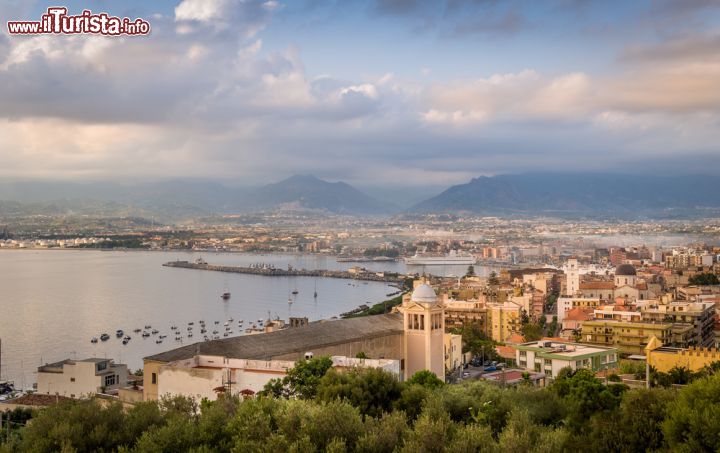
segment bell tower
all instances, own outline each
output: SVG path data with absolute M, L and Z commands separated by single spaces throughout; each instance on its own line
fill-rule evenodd
M 424 282 L 416 286 L 409 300 L 405 301 L 400 309 L 404 318 L 404 335 L 405 379 L 409 379 L 416 371 L 428 370 L 434 373 L 441 380 L 445 380 L 444 341 L 444 308 L 439 302 L 435 291 Z

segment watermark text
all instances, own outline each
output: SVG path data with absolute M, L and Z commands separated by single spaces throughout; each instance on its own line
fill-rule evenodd
M 67 34 L 94 34 L 110 36 L 123 36 L 148 35 L 151 30 L 150 23 L 142 18 L 130 19 L 126 17 L 122 18 L 108 15 L 107 13 L 93 13 L 89 10 L 84 10 L 78 15 L 68 15 L 67 7 L 49 7 L 46 14 L 42 14 L 40 21 L 7 21 L 8 32 L 13 35 Z

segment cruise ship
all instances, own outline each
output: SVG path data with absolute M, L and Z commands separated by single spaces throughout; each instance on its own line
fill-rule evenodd
M 448 254 L 442 255 L 420 253 L 416 253 L 414 256 L 405 258 L 405 263 L 409 265 L 472 265 L 476 263 L 476 259 L 472 255 L 462 252 L 458 252 L 455 250 L 451 250 Z

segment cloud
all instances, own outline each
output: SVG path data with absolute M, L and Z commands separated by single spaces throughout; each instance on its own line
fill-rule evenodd
M 478 15 L 472 19 L 464 20 L 458 23 L 453 30 L 453 34 L 457 36 L 476 35 L 506 35 L 516 33 L 528 27 L 529 23 L 527 19 L 519 12 L 514 10 L 510 10 L 499 14 L 492 14 Z
M 369 184 L 385 181 L 412 185 L 457 183 L 476 175 L 548 168 L 567 169 L 600 166 L 620 168 L 654 156 L 666 163 L 683 156 L 714 156 L 720 136 L 720 74 L 716 32 L 709 30 L 647 38 L 643 43 L 621 48 L 619 58 L 600 68 L 579 59 L 559 66 L 543 65 L 543 59 L 503 58 L 512 48 L 503 45 L 499 24 L 512 13 L 505 2 L 484 1 L 436 6 L 430 3 L 395 5 L 396 14 L 420 18 L 433 8 L 444 8 L 435 31 L 449 34 L 458 23 L 479 24 L 464 44 L 473 49 L 478 36 L 493 35 L 502 62 L 471 65 L 472 51 L 459 56 L 433 54 L 439 47 L 423 48 L 422 58 L 389 58 L 361 75 L 339 66 L 357 56 L 352 48 L 343 62 L 323 61 L 316 50 L 293 45 L 292 30 L 273 36 L 274 17 L 285 10 L 274 2 L 223 0 L 204 2 L 182 0 L 175 9 L 154 19 L 152 37 L 139 39 L 107 39 L 100 37 L 9 37 L 0 33 L 0 177 L 115 178 L 195 177 L 262 182 L 280 175 L 299 172 Z M 405 51 L 402 42 L 393 42 L 374 50 L 380 56 L 394 57 Z M 692 168 L 692 158 L 681 161 L 669 170 Z M 537 25 L 530 16 L 523 30 Z M 279 26 L 286 30 L 288 16 L 283 16 Z M 483 15 L 467 15 L 468 10 L 483 11 Z M 418 65 L 409 69 L 404 62 L 415 61 Z M 440 39 L 442 49 L 452 44 Z M 448 74 L 468 74 L 460 79 Z
M 676 36 L 667 39 L 660 43 L 649 45 L 633 45 L 624 50 L 620 56 L 620 61 L 627 63 L 653 63 L 699 61 L 720 61 L 720 32 L 699 34 Z

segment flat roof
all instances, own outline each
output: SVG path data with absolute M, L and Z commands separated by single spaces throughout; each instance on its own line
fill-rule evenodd
M 526 342 L 515 347 L 519 350 L 528 350 L 536 352 L 549 357 L 552 356 L 556 358 L 578 358 L 598 354 L 612 352 L 618 352 L 618 348 L 579 343 L 552 341 L 541 341 Z M 539 343 L 550 343 L 550 346 L 540 346 Z
M 169 362 L 186 359 L 199 355 L 211 355 L 242 359 L 255 359 L 266 360 L 286 354 L 311 352 L 315 349 L 361 340 L 403 333 L 403 322 L 400 313 L 387 314 L 345 319 L 316 321 L 305 326 L 288 328 L 272 332 L 253 335 L 248 335 L 209 341 L 202 341 L 143 358 L 148 361 Z

